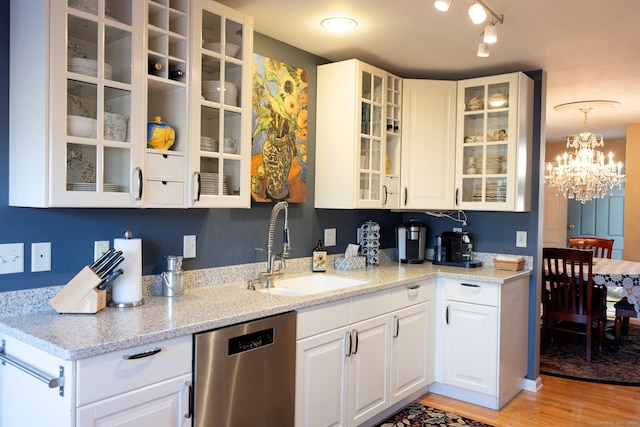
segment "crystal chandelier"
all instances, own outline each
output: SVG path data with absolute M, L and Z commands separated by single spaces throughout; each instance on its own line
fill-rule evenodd
M 621 162 L 613 163 L 613 153 L 609 152 L 605 163 L 605 154 L 596 148 L 604 146 L 604 140 L 602 135 L 587 132 L 587 114 L 596 107 L 618 107 L 619 103 L 612 101 L 585 101 L 559 105 L 553 108 L 556 112 L 571 109 L 576 109 L 582 111 L 584 115 L 584 128 L 582 133 L 567 137 L 567 148 L 576 150 L 557 157 L 557 164 L 554 168 L 550 162 L 547 166 L 545 180 L 550 186 L 555 187 L 562 191 L 565 197 L 578 200 L 583 204 L 591 199 L 605 197 L 616 184 L 620 188 L 625 179 L 625 175 L 621 173 L 623 166 Z

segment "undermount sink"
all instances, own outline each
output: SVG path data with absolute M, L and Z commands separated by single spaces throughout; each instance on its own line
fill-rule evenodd
M 256 287 L 256 291 L 274 294 L 290 296 L 303 296 L 343 289 L 368 283 L 367 281 L 347 278 L 323 274 L 316 274 L 312 275 L 282 279 L 271 279 L 271 287 Z

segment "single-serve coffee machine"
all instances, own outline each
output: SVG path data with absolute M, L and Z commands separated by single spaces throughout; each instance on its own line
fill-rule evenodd
M 434 253 L 433 264 L 454 266 L 470 268 L 482 266 L 482 261 L 472 260 L 473 244 L 471 237 L 467 232 L 455 232 L 443 232 L 441 236 L 436 236 L 434 244 Z
M 396 226 L 397 245 L 398 257 L 401 262 L 406 263 L 423 263 L 425 256 L 425 251 L 427 228 L 420 221 L 414 220 L 410 220 L 408 223 Z

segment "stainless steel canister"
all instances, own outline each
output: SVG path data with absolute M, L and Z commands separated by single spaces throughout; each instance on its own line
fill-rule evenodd
M 167 270 L 161 274 L 162 282 L 162 295 L 166 297 L 181 296 L 184 291 L 184 272 L 181 268 L 183 256 L 171 256 L 167 256 Z

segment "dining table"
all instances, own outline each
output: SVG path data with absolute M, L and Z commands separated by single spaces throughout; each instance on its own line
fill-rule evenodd
M 594 257 L 592 271 L 594 284 L 599 285 L 604 285 L 608 290 L 612 291 L 621 297 L 626 297 L 629 303 L 633 304 L 640 320 L 640 262 L 616 259 L 598 258 Z

